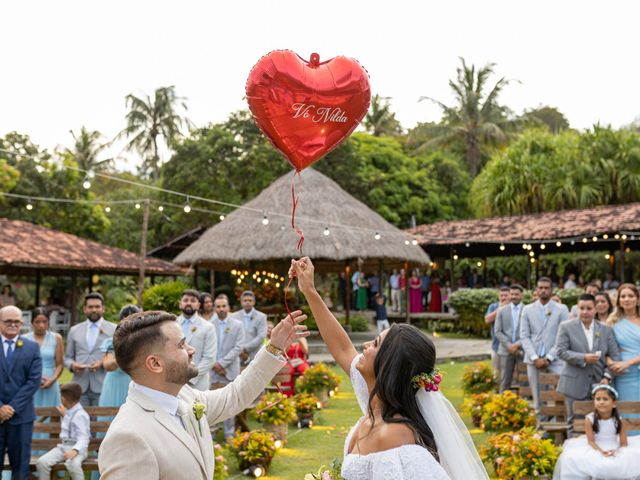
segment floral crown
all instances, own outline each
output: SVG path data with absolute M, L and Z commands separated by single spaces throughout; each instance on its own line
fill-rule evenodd
M 430 373 L 422 373 L 413 377 L 412 382 L 413 387 L 417 389 L 424 389 L 427 391 L 439 391 L 439 385 L 441 382 L 443 373 L 438 368 L 434 368 L 434 370 Z
M 617 390 L 613 387 L 607 384 L 596 384 L 592 389 L 591 394 L 593 397 L 598 390 L 603 390 L 603 389 L 607 390 L 613 394 L 615 399 L 617 400 L 619 396 Z

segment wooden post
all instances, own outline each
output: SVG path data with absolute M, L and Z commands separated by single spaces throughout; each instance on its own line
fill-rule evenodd
M 90 294 L 93 290 L 92 289 L 93 285 L 92 278 L 92 273 L 90 270 L 88 273 L 88 291 Z
M 541 256 L 540 253 L 536 259 L 535 266 L 536 266 L 535 271 L 535 282 L 537 286 L 538 277 L 539 278 L 540 276 L 539 272 L 540 266 Z
M 33 305 L 37 308 L 40 304 L 40 297 L 41 277 L 41 271 L 38 269 L 36 269 L 36 276 L 35 297 L 35 305 Z
M 526 281 L 527 289 L 531 289 L 531 265 L 530 258 L 528 255 L 525 257 L 526 261 L 526 274 L 527 276 Z
M 142 306 L 142 299 L 144 291 L 145 266 L 147 239 L 149 215 L 149 209 L 150 203 L 148 199 L 145 199 L 143 206 L 143 221 L 141 238 L 139 271 L 138 282 L 138 297 L 137 302 L 140 307 Z
M 210 268 L 209 273 L 210 292 L 215 298 L 215 270 L 211 269 Z
M 383 259 L 380 259 L 379 264 L 379 293 L 383 295 L 385 294 L 384 270 L 384 263 Z
M 487 285 L 488 275 L 487 257 L 485 256 L 483 260 L 483 284 L 486 289 Z
M 625 244 L 624 240 L 620 240 L 620 283 L 625 283 Z
M 71 275 L 71 289 L 70 308 L 71 312 L 70 325 L 72 326 L 76 324 L 78 320 L 77 301 L 77 275 L 75 271 Z
M 198 289 L 198 275 L 199 271 L 197 266 L 195 266 L 194 269 L 194 286 L 197 291 Z
M 454 277 L 454 263 L 453 254 L 453 250 L 450 246 L 449 251 L 449 255 L 450 265 L 449 272 L 450 284 L 450 288 L 453 290 L 455 288 Z
M 351 270 L 349 260 L 345 260 L 345 288 L 346 296 L 345 294 L 346 299 L 345 312 L 345 324 L 350 326 L 350 313 L 352 296 L 351 283 L 351 273 L 350 275 Z
M 410 313 L 410 302 L 409 297 L 410 287 L 409 280 L 410 276 L 409 271 L 409 263 L 405 261 L 404 265 L 404 269 L 405 275 L 404 274 L 405 282 L 404 300 L 405 308 L 405 320 L 407 324 L 411 324 Z

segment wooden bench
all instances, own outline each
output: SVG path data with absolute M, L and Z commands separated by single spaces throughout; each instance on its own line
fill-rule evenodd
M 529 401 L 532 401 L 532 391 L 528 381 L 527 369 L 527 365 L 521 361 L 517 364 L 515 377 L 517 382 L 516 386 L 512 385 L 512 389 L 516 389 L 519 396 Z
M 33 438 L 31 445 L 32 452 L 37 451 L 48 451 L 57 446 L 60 442 L 59 436 L 61 429 L 61 415 L 55 407 L 36 407 L 36 419 L 33 430 L 34 433 L 45 433 L 49 435 L 49 438 Z M 104 433 L 109 429 L 110 421 L 105 421 L 91 420 L 90 427 L 92 437 L 89 444 L 88 449 L 89 456 L 83 463 L 83 471 L 98 471 L 98 467 L 97 452 L 102 441 L 102 438 L 96 438 L 96 433 Z M 85 409 L 91 418 L 100 417 L 114 417 L 117 413 L 120 407 L 86 407 Z M 54 478 L 53 473 L 65 470 L 64 463 L 58 463 L 52 468 L 52 478 Z M 36 471 L 36 463 L 39 457 L 32 454 L 30 465 L 31 471 Z M 7 458 L 3 463 L 3 470 L 10 470 L 11 468 Z M 47 418 L 51 421 L 46 422 Z
M 594 411 L 593 401 L 587 400 L 589 401 L 574 401 L 572 410 L 574 415 L 573 424 L 573 430 L 575 434 L 585 434 L 585 416 Z M 627 430 L 640 430 L 640 418 L 626 418 L 624 414 L 635 414 L 640 415 L 640 401 L 618 401 L 617 404 L 618 411 L 623 418 L 623 422 Z

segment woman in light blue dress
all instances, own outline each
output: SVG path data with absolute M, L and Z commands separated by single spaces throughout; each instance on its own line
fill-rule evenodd
M 621 361 L 611 363 L 610 368 L 616 374 L 615 385 L 619 395 L 619 401 L 640 401 L 640 292 L 636 286 L 632 284 L 625 283 L 619 287 L 616 302 L 616 308 L 610 318 L 610 322 L 613 326 L 615 338 L 621 349 Z M 640 430 L 628 431 L 628 435 L 640 435 Z M 626 417 L 633 417 L 627 413 Z
M 34 407 L 56 407 L 61 404 L 60 391 L 58 379 L 62 372 L 63 368 L 63 341 L 60 335 L 49 330 L 49 316 L 45 309 L 41 308 L 35 308 L 32 313 L 32 331 L 25 335 L 25 338 L 35 341 L 39 344 L 43 367 L 41 384 L 39 390 L 34 394 Z M 48 433 L 34 433 L 33 438 L 48 438 Z M 46 452 L 34 452 L 34 455 L 44 454 Z

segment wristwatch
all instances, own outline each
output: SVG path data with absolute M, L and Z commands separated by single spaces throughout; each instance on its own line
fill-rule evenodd
M 265 345 L 265 350 L 275 356 L 283 356 L 285 351 L 275 346 L 270 342 Z

